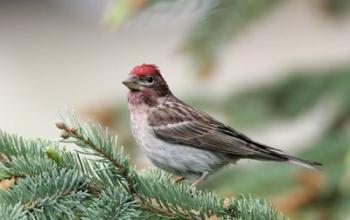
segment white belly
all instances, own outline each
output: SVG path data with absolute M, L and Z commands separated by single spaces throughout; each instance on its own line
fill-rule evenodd
M 176 175 L 183 176 L 188 179 L 195 179 L 199 177 L 206 171 L 210 173 L 214 170 L 220 168 L 228 163 L 228 161 L 224 156 L 206 150 L 175 144 L 168 143 L 155 137 L 152 130 L 148 125 L 145 115 L 138 115 L 136 119 L 134 113 L 131 116 L 132 133 L 136 141 L 143 151 L 152 162 L 156 166 Z

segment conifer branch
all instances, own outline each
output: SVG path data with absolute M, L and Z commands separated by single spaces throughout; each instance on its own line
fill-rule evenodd
M 125 160 L 121 162 L 114 158 L 112 152 L 106 151 L 107 147 L 113 147 L 111 146 L 103 146 L 96 143 L 100 141 L 93 141 L 93 137 L 85 134 L 93 134 L 88 132 L 84 132 L 86 127 L 82 126 L 78 123 L 73 123 L 77 121 L 74 115 L 64 123 L 56 123 L 56 127 L 62 130 L 63 132 L 60 136 L 67 142 L 78 144 L 76 143 L 80 143 L 75 140 L 81 141 L 85 145 L 79 144 L 78 145 L 82 146 L 89 147 L 94 150 L 102 157 L 106 159 L 115 167 L 116 171 L 120 173 L 123 180 L 119 182 L 124 188 L 127 191 L 133 196 L 134 200 L 140 202 L 141 208 L 149 212 L 158 213 L 164 216 L 173 217 L 179 215 L 182 217 L 187 216 L 178 212 L 177 213 L 170 209 L 165 209 L 160 205 L 154 202 L 156 200 L 153 198 L 146 200 L 135 188 L 136 184 L 133 178 L 138 179 L 137 175 L 132 171 Z M 102 129 L 93 125 L 90 125 L 92 129 L 90 130 L 98 131 L 103 133 Z M 104 132 L 108 136 L 108 130 Z M 107 139 L 113 139 L 110 135 Z M 72 141 L 68 140 L 70 138 L 74 139 Z M 110 143 L 115 143 L 115 141 L 111 141 Z M 125 185 L 123 179 L 127 184 Z
M 19 137 L 0 132 L 0 154 L 4 156 L 0 163 L 0 173 L 4 179 L 14 175 L 22 175 L 8 191 L 0 190 L 0 217 L 9 215 L 8 219 L 108 219 L 143 219 L 148 218 L 155 219 L 207 219 L 214 216 L 219 218 L 268 219 L 285 219 L 264 201 L 253 197 L 241 197 L 237 199 L 226 199 L 213 193 L 204 192 L 196 190 L 190 192 L 188 186 L 184 184 L 177 184 L 172 180 L 170 175 L 158 170 L 151 170 L 144 172 L 137 172 L 130 167 L 128 159 L 117 145 L 116 138 L 100 126 L 89 123 L 82 124 L 78 122 L 75 115 L 63 119 L 64 123 L 56 124 L 63 132 L 63 142 L 77 144 L 86 156 L 65 150 L 56 143 L 43 140 L 25 140 Z
M 133 183 L 133 181 L 129 176 L 129 174 L 127 168 L 121 163 L 111 156 L 114 156 L 105 151 L 103 151 L 103 148 L 95 143 L 87 136 L 84 136 L 82 133 L 78 132 L 82 130 L 82 129 L 78 127 L 69 127 L 64 123 L 56 123 L 57 128 L 58 128 L 64 131 L 63 132 L 61 136 L 62 138 L 66 139 L 70 137 L 79 140 L 84 143 L 84 144 L 97 152 L 102 157 L 107 159 L 116 169 L 126 181 L 127 183 L 127 187 L 122 181 L 121 183 L 124 187 L 125 189 L 129 191 L 133 194 L 136 192 L 134 188 L 135 183 Z M 78 124 L 75 126 L 79 126 Z

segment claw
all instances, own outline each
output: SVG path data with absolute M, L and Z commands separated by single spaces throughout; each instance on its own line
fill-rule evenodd
M 185 177 L 184 177 L 178 176 L 180 177 L 176 177 L 174 181 L 176 182 L 174 183 L 181 183 L 184 179 L 185 181 Z
M 202 176 L 200 177 L 191 184 L 190 189 L 193 189 L 197 187 L 195 186 L 198 186 L 209 174 L 209 172 L 203 172 Z

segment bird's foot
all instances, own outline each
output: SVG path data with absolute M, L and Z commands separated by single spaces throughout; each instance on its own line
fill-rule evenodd
M 175 176 L 174 182 L 178 184 L 185 180 L 185 177 L 177 176 L 176 178 Z
M 205 179 L 206 179 L 206 178 L 209 174 L 209 172 L 203 172 L 203 174 L 190 185 L 190 189 L 194 189 L 195 188 Z

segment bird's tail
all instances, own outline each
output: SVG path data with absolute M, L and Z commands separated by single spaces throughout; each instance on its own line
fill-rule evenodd
M 251 142 L 258 147 L 254 149 L 258 152 L 255 156 L 256 159 L 268 160 L 288 162 L 294 164 L 310 169 L 315 170 L 322 170 L 322 164 L 317 162 L 309 161 L 302 159 L 289 155 L 281 150 L 265 145 L 255 142 Z
M 311 169 L 314 170 L 322 170 L 322 164 L 317 162 L 309 161 L 305 160 L 295 157 L 287 155 L 285 155 L 288 160 L 288 162 L 301 166 L 305 168 Z

